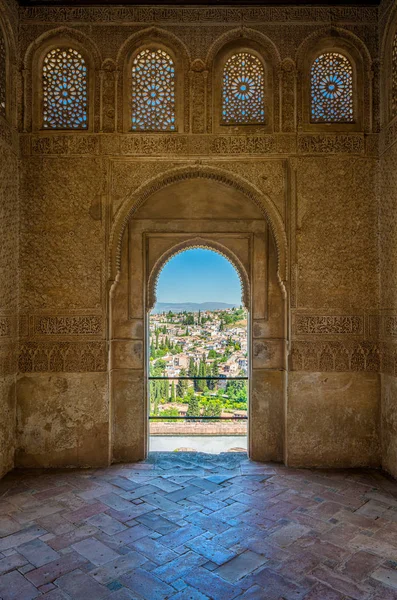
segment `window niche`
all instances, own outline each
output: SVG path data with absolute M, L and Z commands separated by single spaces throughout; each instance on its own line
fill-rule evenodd
M 144 131 L 155 132 L 176 130 L 175 83 L 175 65 L 170 55 L 163 48 L 151 49 L 147 48 L 140 51 L 132 60 L 131 75 L 131 131 Z
M 24 127 L 27 132 L 31 126 L 33 131 L 58 132 L 91 132 L 94 128 L 94 97 L 98 92 L 95 87 L 97 80 L 95 73 L 98 68 L 98 57 L 95 49 L 87 39 L 90 52 L 86 49 L 85 39 L 81 40 L 68 33 L 61 35 L 49 35 L 46 43 L 37 41 L 25 58 L 26 69 L 31 73 L 32 111 L 32 122 L 26 115 Z M 31 94 L 28 86 L 25 92 L 27 100 Z
M 263 65 L 260 59 L 255 55 L 250 52 L 237 52 L 229 57 L 225 63 L 223 70 L 222 87 L 222 104 L 221 123 L 225 125 L 256 125 L 265 123 L 265 73 Z
M 169 133 L 183 132 L 184 126 L 184 113 L 183 98 L 184 94 L 183 81 L 184 56 L 182 52 L 178 56 L 168 47 L 161 42 L 148 41 L 142 43 L 142 38 L 138 47 L 137 43 L 125 56 L 123 92 L 122 98 L 123 106 L 123 131 L 131 133 Z M 162 37 L 158 34 L 154 35 L 155 39 Z
M 69 130 L 88 129 L 87 81 L 87 66 L 85 60 L 79 51 L 69 46 L 59 46 L 49 51 L 43 59 L 42 72 L 42 123 L 43 129 Z
M 364 55 L 365 49 L 357 49 L 348 38 L 344 38 L 339 32 L 338 38 L 331 35 L 325 39 L 321 39 L 309 47 L 310 39 L 303 43 L 298 51 L 297 63 L 298 67 L 298 93 L 302 103 L 298 108 L 298 121 L 300 129 L 307 131 L 361 131 L 370 126 L 370 94 L 369 65 L 368 58 Z
M 350 60 L 345 56 L 338 52 L 326 52 L 317 56 L 312 63 L 310 75 L 311 98 L 310 119 L 312 123 L 354 123 L 354 101 L 353 78 L 353 69 Z
M 213 112 L 213 131 L 219 133 L 246 133 L 271 132 L 273 128 L 273 72 L 267 52 L 260 43 L 250 41 L 243 45 L 240 40 L 235 40 L 222 48 L 216 57 L 214 63 L 212 84 Z

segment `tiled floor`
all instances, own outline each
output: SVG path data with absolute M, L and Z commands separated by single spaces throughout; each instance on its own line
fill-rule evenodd
M 5 600 L 28 600 L 39 597 L 49 600 L 162 600 L 168 598 L 175 600 L 230 600 L 236 598 L 247 600 L 397 600 L 397 485 L 377 472 L 293 470 L 282 466 L 252 463 L 242 454 L 207 455 L 192 453 L 152 454 L 147 462 L 97 470 L 52 472 L 14 472 L 0 482 L 0 599 Z

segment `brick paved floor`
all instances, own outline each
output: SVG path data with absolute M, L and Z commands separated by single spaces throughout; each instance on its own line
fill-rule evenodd
M 38 597 L 50 600 L 162 600 L 168 598 L 175 600 L 260 600 L 397 600 L 397 484 L 375 471 L 317 471 L 288 469 L 280 465 L 252 463 L 242 454 L 154 453 L 145 463 L 113 466 L 105 469 L 77 471 L 37 471 L 15 472 L 0 481 L 0 599 L 5 600 L 30 600 Z

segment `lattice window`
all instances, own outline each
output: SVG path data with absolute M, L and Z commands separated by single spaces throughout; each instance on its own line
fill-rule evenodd
M 353 122 L 354 117 L 353 110 L 353 70 L 350 61 L 343 55 L 336 52 L 328 52 L 317 57 L 312 64 L 311 73 L 311 120 L 314 122 Z
M 391 101 L 392 117 L 397 116 L 397 31 L 394 36 L 392 52 L 392 97 Z
M 78 51 L 72 48 L 65 47 L 51 50 L 44 59 L 43 66 L 43 127 L 47 129 L 87 129 L 87 67 L 84 59 Z
M 159 131 L 176 131 L 175 116 L 175 67 L 172 59 L 163 49 L 144 49 L 134 59 L 132 65 L 132 99 L 131 126 L 132 130 Z
M 6 49 L 4 36 L 2 31 L 0 27 L 0 113 L 4 118 L 6 114 Z
M 265 75 L 263 66 L 260 60 L 254 55 L 247 52 L 239 52 L 228 59 L 225 64 L 223 72 L 222 107 L 222 122 L 225 124 L 257 124 L 264 123 L 265 118 L 264 87 Z

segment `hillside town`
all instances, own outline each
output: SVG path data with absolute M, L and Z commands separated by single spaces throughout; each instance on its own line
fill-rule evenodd
M 166 312 L 150 315 L 150 375 L 154 377 L 166 377 L 170 380 L 152 380 L 150 385 L 151 416 L 219 416 L 244 417 L 247 413 L 247 382 L 240 380 L 230 380 L 226 378 L 247 376 L 248 370 L 247 347 L 247 315 L 244 308 L 235 308 L 190 312 Z M 179 378 L 197 376 L 203 378 L 199 380 L 188 380 Z M 220 377 L 220 380 L 211 380 L 210 377 Z

